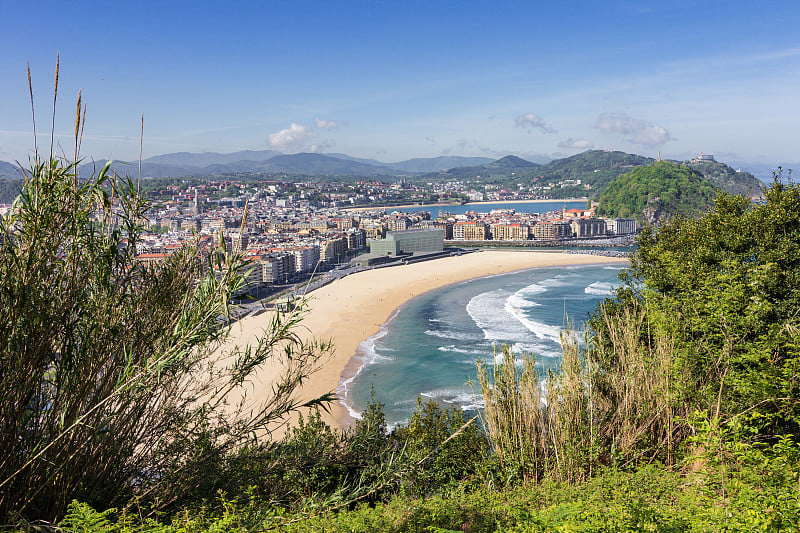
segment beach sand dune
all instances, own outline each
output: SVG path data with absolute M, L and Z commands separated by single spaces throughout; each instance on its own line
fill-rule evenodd
M 336 391 L 350 360 L 355 354 L 361 342 L 378 332 L 380 328 L 403 303 L 412 298 L 434 289 L 469 279 L 539 267 L 623 262 L 627 259 L 555 252 L 527 251 L 481 251 L 460 256 L 444 258 L 401 266 L 383 268 L 360 272 L 340 279 L 309 294 L 308 314 L 303 319 L 301 337 L 332 340 L 334 353 L 321 364 L 321 368 L 307 380 L 297 398 L 305 400 Z M 232 327 L 231 341 L 241 345 L 251 342 L 269 323 L 269 312 L 243 319 Z M 261 369 L 249 387 L 252 401 L 258 401 L 270 393 L 272 385 L 283 368 L 278 362 Z M 337 400 L 323 417 L 329 424 L 342 428 L 353 423 L 346 410 Z

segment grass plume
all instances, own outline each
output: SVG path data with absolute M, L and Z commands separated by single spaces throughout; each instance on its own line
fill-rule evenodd
M 51 134 L 50 152 L 49 159 L 51 162 L 53 159 L 54 139 L 55 121 L 56 113 L 57 97 L 59 80 L 60 58 L 60 53 L 57 53 L 57 60 L 55 70 L 54 82 L 53 103 Z

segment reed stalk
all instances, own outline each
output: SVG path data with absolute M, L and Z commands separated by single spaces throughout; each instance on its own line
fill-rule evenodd
M 259 338 L 248 347 L 227 346 L 230 295 L 241 287 L 246 263 L 242 254 L 207 253 L 190 243 L 159 266 L 144 264 L 135 259 L 141 221 L 150 207 L 131 180 L 112 176 L 109 163 L 89 179 L 77 181 L 77 161 L 54 158 L 44 161 L 35 156 L 25 173 L 21 191 L 10 213 L 0 220 L 0 382 L 0 518 L 23 516 L 55 522 L 74 498 L 103 509 L 135 502 L 154 511 L 181 497 L 202 472 L 204 462 L 261 437 L 268 440 L 271 426 L 296 409 L 324 405 L 332 395 L 298 401 L 294 394 L 331 348 L 330 343 L 303 339 L 297 332 L 304 313 L 302 302 L 289 311 L 273 314 Z M 266 398 L 254 402 L 249 384 L 257 370 L 279 358 L 285 369 Z M 85 119 L 79 101 L 76 117 L 76 155 L 79 151 L 78 115 Z

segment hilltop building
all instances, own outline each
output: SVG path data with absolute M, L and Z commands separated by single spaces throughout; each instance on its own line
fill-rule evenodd
M 701 151 L 700 155 L 690 161 L 693 163 L 715 162 L 715 159 L 713 155 L 709 154 L 703 154 Z

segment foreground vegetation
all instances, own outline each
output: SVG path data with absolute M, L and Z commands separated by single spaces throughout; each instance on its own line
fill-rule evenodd
M 194 263 L 169 263 L 157 271 L 132 264 L 122 243 L 136 242 L 135 218 L 122 232 L 106 231 L 103 218 L 91 223 L 88 215 L 107 204 L 100 184 L 106 176 L 78 185 L 70 164 L 58 160 L 32 168 L 14 214 L 4 221 L 2 303 L 9 319 L 2 331 L 3 515 L 22 529 L 55 525 L 66 531 L 249 531 L 258 529 L 375 531 L 459 530 L 463 531 L 788 530 L 800 527 L 800 469 L 798 377 L 800 242 L 800 186 L 773 184 L 764 205 L 754 206 L 741 197 L 719 196 L 712 211 L 698 219 L 676 219 L 656 233 L 645 230 L 621 291 L 597 310 L 584 348 L 567 336 L 559 372 L 542 376 L 532 356 L 519 363 L 507 348 L 500 364 L 479 367 L 478 377 L 486 407 L 479 420 L 465 420 L 461 412 L 422 402 L 408 425 L 387 433 L 382 407 L 374 402 L 351 432 L 330 429 L 313 410 L 280 441 L 249 438 L 257 428 L 299 406 L 290 397 L 318 350 L 302 345 L 293 333 L 300 315 L 276 319 L 261 348 L 207 374 L 208 353 L 224 334 L 225 285 L 236 286 L 236 276 L 220 277 L 229 258 L 218 252 L 199 286 L 185 280 Z M 220 391 L 228 391 L 267 359 L 278 343 L 291 347 L 299 365 L 259 417 L 232 420 L 214 408 Z M 130 182 L 114 192 L 124 205 L 137 206 Z
M 534 358 L 504 350 L 497 365 L 478 364 L 478 382 L 485 406 L 479 418 L 465 420 L 460 411 L 422 402 L 408 424 L 388 433 L 381 404 L 372 403 L 351 432 L 325 426 L 316 410 L 326 406 L 326 396 L 299 405 L 293 396 L 328 345 L 300 340 L 301 307 L 276 316 L 255 347 L 219 352 L 227 333 L 229 296 L 242 283 L 242 260 L 221 248 L 204 257 L 188 247 L 162 266 L 141 265 L 132 260 L 145 205 L 132 182 L 118 179 L 106 169 L 86 180 L 78 179 L 75 160 L 33 159 L 14 209 L 0 223 L 0 401 L 0 515 L 12 529 L 79 531 L 250 531 L 254 530 L 441 531 L 615 531 L 798 530 L 800 515 L 800 186 L 776 183 L 766 191 L 766 203 L 754 206 L 744 197 L 719 195 L 710 211 L 698 218 L 675 218 L 657 231 L 645 230 L 619 292 L 596 310 L 584 343 L 565 335 L 560 370 L 543 376 Z M 246 400 L 247 385 L 260 366 L 280 356 L 288 369 L 266 402 L 253 406 Z M 298 408 L 311 408 L 281 440 L 270 439 L 271 425 Z

